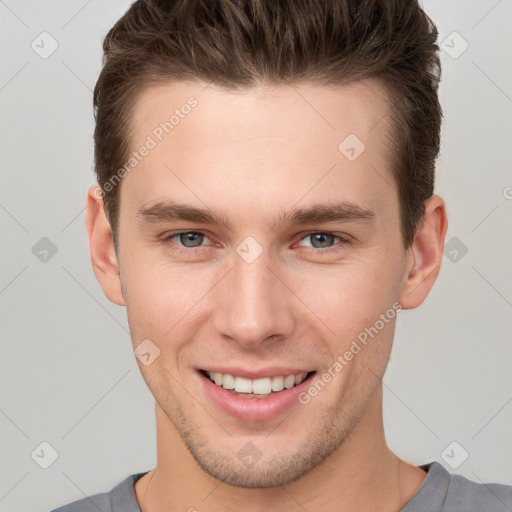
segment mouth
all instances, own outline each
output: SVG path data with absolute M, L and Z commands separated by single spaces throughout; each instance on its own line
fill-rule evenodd
M 270 377 L 264 377 L 256 379 L 252 379 L 227 373 L 223 373 L 203 370 L 199 370 L 203 375 L 219 386 L 233 394 L 247 398 L 266 398 L 282 392 L 283 390 L 293 388 L 297 386 L 313 375 L 315 371 L 297 373 L 297 374 L 282 375 Z
M 239 419 L 253 421 L 262 421 L 271 419 L 282 414 L 292 407 L 304 407 L 299 401 L 299 395 L 312 384 L 317 371 L 296 371 L 279 375 L 277 371 L 268 376 L 256 375 L 258 378 L 251 379 L 247 374 L 243 376 L 232 373 L 224 373 L 200 368 L 197 372 L 203 390 L 211 402 L 224 413 Z

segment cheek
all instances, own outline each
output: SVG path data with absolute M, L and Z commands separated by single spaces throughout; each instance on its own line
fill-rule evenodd
M 337 334 L 345 334 L 364 327 L 375 322 L 379 315 L 391 307 L 395 300 L 397 286 L 396 277 L 388 264 L 377 259 L 367 258 L 330 268 L 320 266 L 316 269 L 306 271 L 294 281 L 299 283 L 296 293 L 325 324 Z
M 154 255 L 141 251 L 137 254 L 134 250 L 131 254 L 131 258 L 124 266 L 125 274 L 124 279 L 127 295 L 126 306 L 134 343 L 139 339 L 149 338 L 154 339 L 157 344 L 164 345 L 172 342 L 175 349 L 178 341 L 186 337 L 184 332 L 194 316 L 195 308 L 200 305 L 202 299 L 213 286 L 215 282 L 216 272 L 213 268 L 207 272 L 191 267 L 170 265 L 168 262 L 156 261 Z

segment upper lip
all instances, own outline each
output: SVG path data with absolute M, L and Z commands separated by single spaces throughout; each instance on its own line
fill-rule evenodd
M 207 372 L 214 372 L 247 378 L 253 380 L 261 378 L 283 376 L 296 375 L 313 371 L 311 368 L 307 369 L 296 367 L 272 367 L 261 369 L 250 369 L 239 367 L 230 367 L 230 368 L 222 366 L 207 366 L 199 368 Z

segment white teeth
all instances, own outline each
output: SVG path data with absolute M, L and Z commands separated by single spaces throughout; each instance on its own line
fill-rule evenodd
M 272 389 L 271 384 L 271 378 L 259 378 L 261 379 L 256 379 L 252 381 L 252 392 L 256 394 L 267 394 L 271 393 Z
M 284 387 L 288 389 L 294 386 L 295 382 L 295 376 L 293 375 L 288 375 L 284 380 Z
M 295 376 L 295 385 L 299 384 L 306 378 L 307 374 L 308 373 L 302 373 Z
M 245 378 L 236 376 L 238 377 L 235 377 L 235 391 L 238 392 L 247 393 L 251 393 L 253 392 L 252 387 L 253 380 Z
M 223 379 L 222 386 L 226 389 L 230 390 L 231 389 L 235 389 L 235 377 L 229 374 L 224 374 Z
M 271 382 L 272 391 L 276 392 L 284 389 L 284 377 L 281 376 L 277 376 L 272 378 L 272 384 Z
M 229 390 L 234 390 L 239 393 L 249 393 L 261 395 L 268 395 L 273 392 L 278 392 L 284 389 L 289 389 L 301 383 L 307 376 L 306 372 L 295 375 L 281 376 L 260 378 L 254 380 L 229 374 L 224 374 L 217 372 L 207 372 L 211 380 L 217 385 Z

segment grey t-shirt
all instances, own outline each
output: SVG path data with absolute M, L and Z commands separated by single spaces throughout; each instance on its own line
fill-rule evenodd
M 400 512 L 512 512 L 512 486 L 494 483 L 478 483 L 470 480 L 460 475 L 451 475 L 438 461 L 418 466 L 428 472 L 427 476 L 410 500 L 405 505 Z M 54 510 L 50 512 L 141 512 L 134 493 L 134 483 L 146 473 L 137 473 L 129 476 L 113 488 L 110 492 L 97 494 L 79 500 Z

